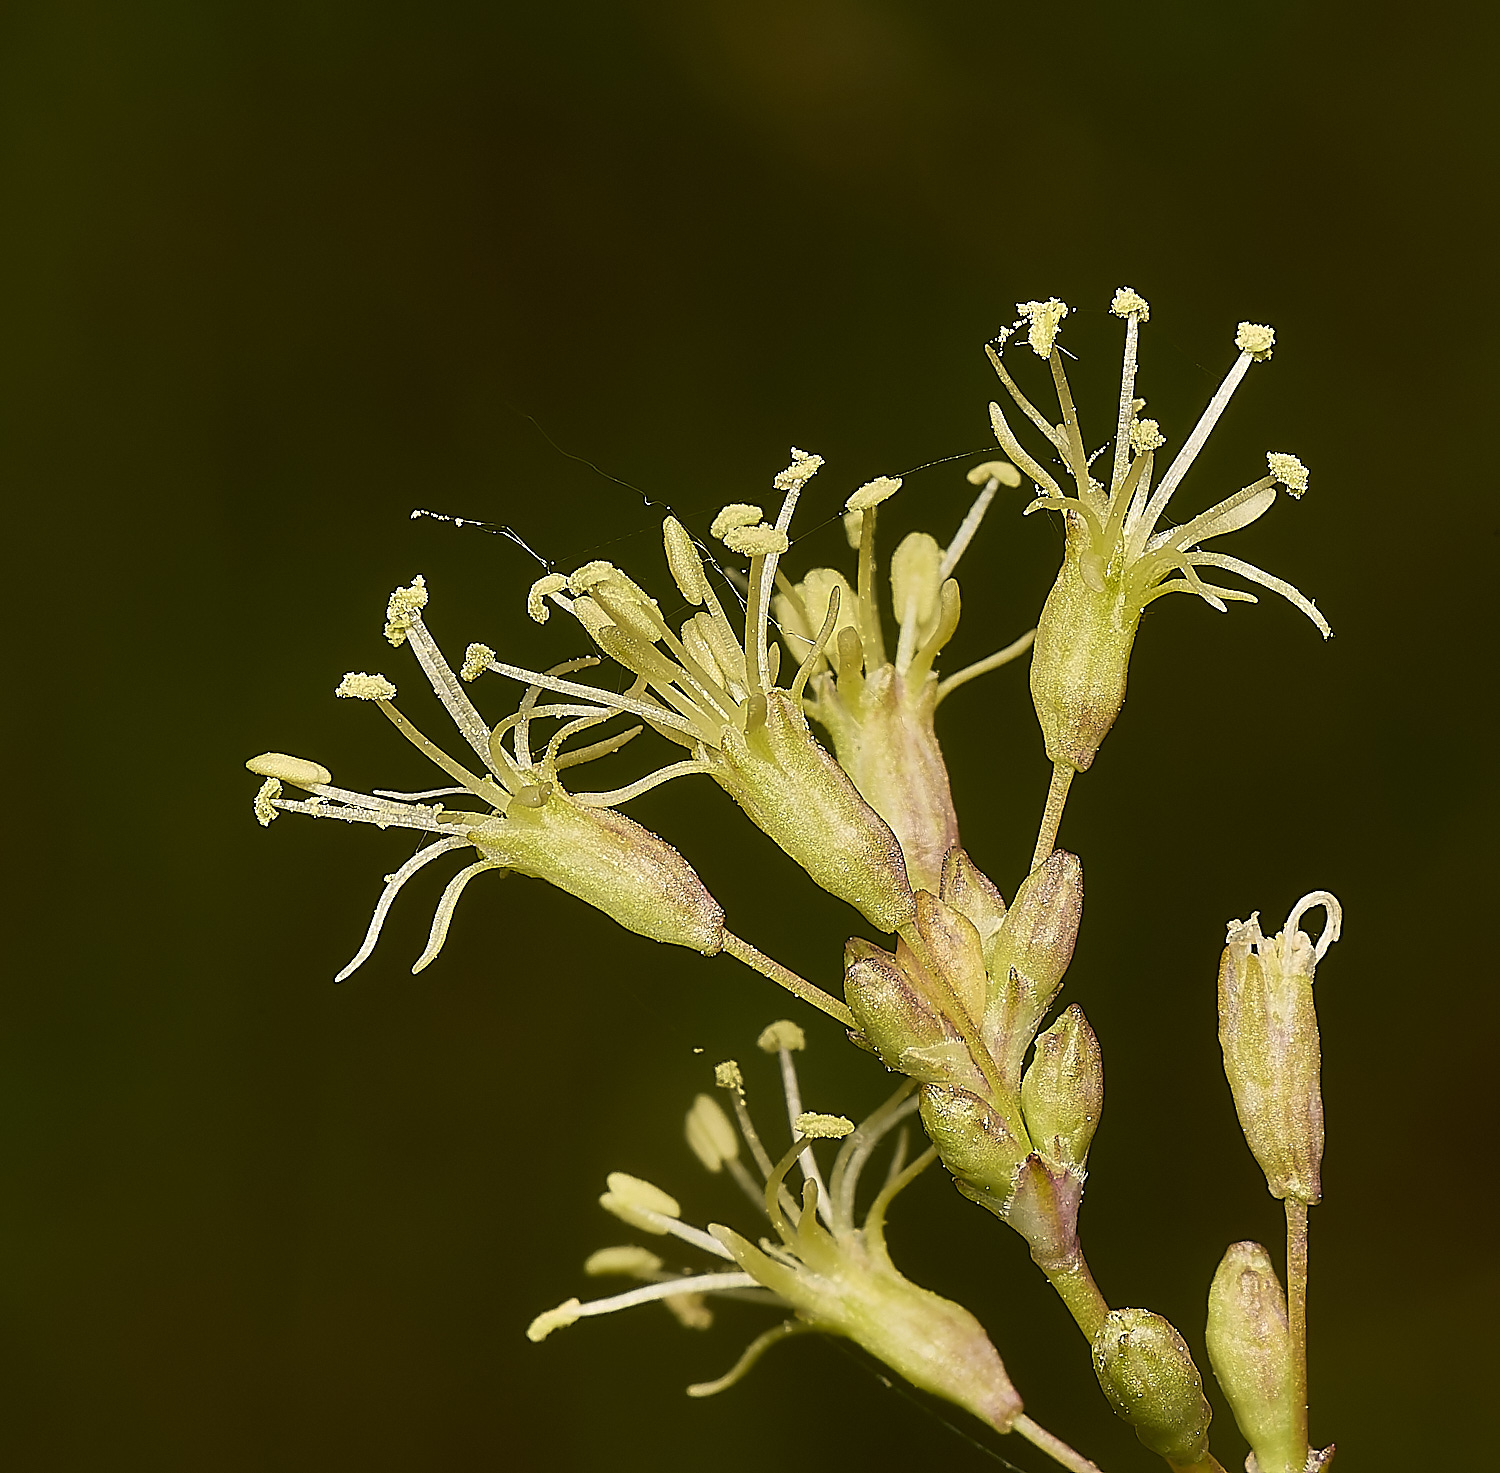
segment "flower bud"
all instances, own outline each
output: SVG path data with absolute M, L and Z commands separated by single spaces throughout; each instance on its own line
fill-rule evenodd
M 900 845 L 886 822 L 863 799 L 846 773 L 811 735 L 806 719 L 786 691 L 774 689 L 749 698 L 745 731 L 726 725 L 718 748 L 701 747 L 700 758 L 756 825 L 762 829 L 824 889 L 851 904 L 883 932 L 892 933 L 912 916 L 913 901 Z
M 1073 952 L 1083 907 L 1082 869 L 1077 857 L 1060 849 L 1025 880 L 985 952 L 991 988 L 984 1024 L 985 1040 L 1008 1083 L 1019 1084 L 1022 1060 L 1058 990 Z
M 1260 1473 L 1303 1473 L 1309 1452 L 1298 1432 L 1296 1377 L 1285 1296 L 1267 1251 L 1256 1242 L 1233 1243 L 1227 1251 L 1214 1278 L 1208 1298 L 1207 1345 L 1211 1364 L 1241 1431 L 1251 1446 Z
M 1194 1465 L 1207 1455 L 1211 1408 L 1203 1393 L 1201 1377 L 1181 1336 L 1165 1318 L 1142 1309 L 1112 1310 L 1093 1339 L 1093 1359 L 1098 1381 L 1116 1413 L 1135 1429 L 1142 1444 L 1175 1465 Z
M 854 939 L 845 947 L 845 996 L 863 1037 L 888 1067 L 924 1082 L 949 1082 L 982 1089 L 982 1078 L 960 1036 L 935 1003 L 923 995 L 921 980 L 899 966 L 895 957 L 865 941 Z
M 523 874 L 543 879 L 600 910 L 627 929 L 657 941 L 679 944 L 712 956 L 723 948 L 723 911 L 686 860 L 667 842 L 613 809 L 581 805 L 555 786 L 537 807 L 513 804 L 506 813 L 470 831 L 470 840 L 484 856 Z
M 973 863 L 961 847 L 955 845 L 947 851 L 942 864 L 939 894 L 942 900 L 967 918 L 975 926 L 987 957 L 991 941 L 998 931 L 1006 913 L 1005 903 L 998 889 Z
M 1121 576 L 1096 567 L 1086 526 L 1075 511 L 1067 514 L 1064 564 L 1043 608 L 1031 658 L 1030 685 L 1049 760 L 1086 771 L 1122 707 L 1125 698 L 1128 664 L 1142 609 L 1118 585 Z
M 921 1092 L 920 1113 L 924 1127 L 961 1192 L 1004 1219 L 1014 1190 L 1016 1175 L 1029 1153 L 1025 1144 L 1018 1142 L 998 1113 L 977 1095 L 968 1090 L 944 1084 L 925 1084 Z
M 1247 923 L 1232 922 L 1219 973 L 1219 1031 L 1225 1068 L 1245 1137 L 1265 1174 L 1271 1195 L 1312 1204 L 1320 1201 L 1320 1168 L 1324 1134 L 1320 1081 L 1320 1040 L 1312 990 L 1316 964 L 1338 933 L 1341 915 L 1336 899 L 1322 891 L 1300 900 L 1283 931 L 1271 940 L 1264 937 L 1254 914 Z M 1319 905 L 1328 907 L 1329 922 L 1316 948 L 1296 924 L 1306 910 Z
M 1051 1163 L 1082 1169 L 1103 1107 L 1102 1057 L 1098 1042 L 1080 1007 L 1076 1003 L 1036 1039 L 1034 1058 L 1023 1079 L 1021 1095 L 1027 1129 L 1039 1153 Z

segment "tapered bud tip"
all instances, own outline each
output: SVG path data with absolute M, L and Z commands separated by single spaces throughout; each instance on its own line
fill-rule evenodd
M 545 575 L 532 584 L 527 594 L 527 611 L 532 620 L 540 624 L 546 623 L 550 616 L 551 609 L 547 600 L 557 594 L 564 592 L 569 587 L 569 580 L 564 574 L 553 572 Z
M 1211 1409 L 1203 1393 L 1201 1378 L 1185 1342 L 1172 1325 L 1162 1317 L 1142 1309 L 1124 1309 L 1110 1312 L 1093 1339 L 1093 1358 L 1098 1381 L 1116 1413 L 1134 1427 L 1143 1444 L 1174 1464 L 1198 1463 L 1207 1452 Z
M 592 1277 L 617 1276 L 640 1278 L 648 1278 L 662 1269 L 663 1261 L 657 1255 L 638 1245 L 622 1245 L 600 1249 L 589 1256 L 584 1265 L 584 1273 Z
M 489 667 L 495 657 L 495 651 L 482 643 L 474 642 L 467 647 L 464 660 L 460 670 L 460 678 L 466 682 L 472 682 Z
M 1149 320 L 1150 308 L 1146 300 L 1132 288 L 1125 286 L 1118 289 L 1113 298 L 1110 309 L 1113 314 L 1122 318 L 1133 318 L 1141 324 Z
M 1269 326 L 1242 321 L 1238 326 L 1235 342 L 1237 348 L 1259 362 L 1267 361 L 1272 355 L 1275 341 L 1275 330 Z
M 1022 1105 L 1028 1131 L 1045 1160 L 1082 1169 L 1102 1111 L 1103 1095 L 1102 1057 L 1098 1042 L 1080 1007 L 1074 1004 L 1035 1041 L 1035 1056 L 1022 1081 Z
M 739 1150 L 738 1135 L 722 1108 L 710 1095 L 699 1093 L 685 1120 L 685 1133 L 688 1145 L 709 1172 L 718 1173 L 726 1161 L 737 1159 Z
M 270 752 L 262 754 L 246 762 L 245 766 L 251 772 L 262 777 L 273 778 L 306 789 L 311 789 L 332 784 L 332 777 L 328 770 L 320 764 L 281 753 Z
M 394 590 L 389 597 L 384 632 L 386 639 L 394 648 L 404 643 L 416 615 L 427 603 L 428 597 L 424 577 L 417 575 L 410 586 Z
M 743 1091 L 743 1074 L 737 1061 L 730 1059 L 715 1065 L 715 1083 L 722 1088 L 735 1091 Z
M 1028 322 L 1028 340 L 1034 352 L 1044 359 L 1050 357 L 1059 327 L 1068 314 L 1069 307 L 1059 299 L 1051 298 L 1044 301 L 1017 303 L 1017 311 L 1020 317 Z
M 1012 488 L 1020 486 L 1022 478 L 1019 471 L 1015 466 L 1004 460 L 993 460 L 982 463 L 968 471 L 965 478 L 970 485 L 982 486 L 993 480 Z
M 846 512 L 863 512 L 877 506 L 895 494 L 903 486 L 902 478 L 897 477 L 881 476 L 863 485 L 850 495 L 846 502 Z
M 757 1046 L 764 1052 L 773 1053 L 783 1050 L 799 1051 L 806 1048 L 806 1040 L 804 1031 L 797 1023 L 784 1019 L 772 1023 L 762 1031 L 757 1040 Z
M 845 1117 L 804 1111 L 795 1118 L 794 1126 L 798 1133 L 806 1137 L 816 1139 L 835 1139 L 847 1136 L 855 1129 L 854 1123 Z
M 755 525 L 763 520 L 763 511 L 761 507 L 743 503 L 733 503 L 722 507 L 711 524 L 710 531 L 713 537 L 722 541 L 730 530 Z
M 785 533 L 766 523 L 728 529 L 722 539 L 731 550 L 752 557 L 778 555 L 788 550 L 789 540 Z
M 774 483 L 776 489 L 786 491 L 799 488 L 815 475 L 825 462 L 821 456 L 802 451 L 796 447 L 791 447 L 792 463 L 776 476 Z
M 334 692 L 337 697 L 378 701 L 393 700 L 397 694 L 396 687 L 382 675 L 359 672 L 348 672 Z
M 1309 1453 L 1299 1429 L 1296 1375 L 1285 1296 L 1268 1252 L 1259 1243 L 1243 1242 L 1230 1245 L 1216 1273 L 1209 1294 L 1206 1340 L 1211 1364 L 1241 1430 L 1251 1445 L 1255 1462 L 1262 1469 L 1302 1469 Z
M 1270 474 L 1285 487 L 1294 498 L 1300 498 L 1308 489 L 1309 471 L 1295 455 L 1271 452 L 1266 456 Z
M 534 1343 L 540 1342 L 556 1330 L 570 1326 L 580 1318 L 581 1304 L 577 1298 L 571 1298 L 558 1306 L 539 1315 L 532 1321 L 526 1332 L 528 1339 Z

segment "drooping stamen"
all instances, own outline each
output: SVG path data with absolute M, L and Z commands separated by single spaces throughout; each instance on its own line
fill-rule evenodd
M 670 765 L 621 788 L 597 792 L 580 792 L 571 794 L 575 801 L 586 807 L 612 807 L 636 797 L 678 777 L 712 771 L 704 764 L 690 759 Z
M 572 1324 L 578 1319 L 606 1314 L 638 1305 L 691 1293 L 706 1293 L 758 1287 L 758 1281 L 748 1273 L 737 1271 L 679 1278 L 630 1290 L 616 1296 L 584 1303 L 574 1300 L 536 1317 L 528 1331 L 528 1337 L 535 1342 L 543 1339 L 554 1330 Z
M 1017 658 L 1031 648 L 1037 631 L 1033 629 L 999 651 L 941 680 L 937 689 L 936 703 L 940 704 L 953 691 L 972 680 Z
M 1340 938 L 1342 926 L 1342 907 L 1337 898 L 1327 891 L 1315 891 L 1303 896 L 1292 909 L 1283 928 L 1287 936 L 1294 937 L 1299 929 L 1302 916 L 1309 910 L 1321 907 L 1325 910 L 1326 921 L 1315 947 L 1315 963 L 1321 963 L 1331 945 Z
M 378 941 L 386 917 L 396 896 L 407 881 L 423 867 L 444 854 L 468 844 L 465 837 L 455 836 L 440 839 L 422 849 L 386 878 L 385 886 L 377 903 L 362 944 L 353 958 L 334 978 L 335 983 L 341 983 L 354 973 L 371 955 Z
M 1202 566 L 1212 566 L 1235 572 L 1251 581 L 1275 591 L 1290 602 L 1312 621 L 1326 639 L 1332 635 L 1331 628 L 1316 606 L 1291 584 L 1268 573 L 1252 564 L 1225 554 L 1199 551 L 1189 554 L 1183 561 Z
M 695 1398 L 703 1398 L 715 1395 L 737 1384 L 754 1366 L 767 1350 L 789 1336 L 813 1332 L 813 1326 L 794 1320 L 788 1320 L 762 1333 L 749 1344 L 731 1369 L 726 1374 L 711 1382 L 695 1383 L 686 1387 L 686 1395 Z
M 413 975 L 418 974 L 436 958 L 444 945 L 457 903 L 469 881 L 482 872 L 505 867 L 501 861 L 487 859 L 479 861 L 465 868 L 449 882 L 438 903 L 425 949 L 411 969 Z

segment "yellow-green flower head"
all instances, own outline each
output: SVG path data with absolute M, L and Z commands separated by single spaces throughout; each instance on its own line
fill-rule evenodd
M 1205 582 L 1200 569 L 1223 569 L 1280 594 L 1306 615 L 1326 638 L 1331 632 L 1321 612 L 1293 586 L 1249 563 L 1202 546 L 1256 521 L 1274 503 L 1278 484 L 1299 497 L 1307 486 L 1306 470 L 1292 455 L 1272 454 L 1269 474 L 1176 527 L 1162 522 L 1172 500 L 1251 364 L 1271 358 L 1275 332 L 1266 326 L 1242 322 L 1235 336 L 1238 357 L 1197 424 L 1158 481 L 1156 455 L 1166 442 L 1156 421 L 1137 417 L 1145 402 L 1135 397 L 1139 331 L 1150 315 L 1143 298 L 1122 287 L 1111 308 L 1125 320 L 1126 337 L 1112 468 L 1107 486 L 1094 478 L 1065 368 L 1050 339 L 1042 340 L 1058 396 L 1061 424 L 1039 411 L 1016 384 L 994 346 L 986 350 L 1010 397 L 1049 445 L 1044 458 L 1061 462 L 1073 484 L 1069 489 L 1023 447 L 998 403 L 989 406 L 999 444 L 1037 487 L 1038 497 L 1027 510 L 1056 510 L 1066 521 L 1064 564 L 1044 609 L 1031 664 L 1032 693 L 1049 756 L 1059 767 L 1086 770 L 1123 704 L 1129 659 L 1141 614 L 1155 600 L 1173 591 L 1194 594 L 1222 613 L 1229 601 L 1256 602 L 1254 594 Z M 1044 322 L 1043 304 L 1028 304 Z
M 1306 894 L 1293 908 L 1282 931 L 1271 938 L 1264 937 L 1255 914 L 1247 922 L 1231 921 L 1219 973 L 1219 1030 L 1225 1068 L 1244 1135 L 1266 1176 L 1271 1195 L 1312 1204 L 1320 1200 L 1320 1166 L 1325 1134 L 1320 1083 L 1321 1051 L 1313 992 L 1316 967 L 1341 932 L 1342 914 L 1338 901 L 1326 891 Z M 1299 928 L 1303 915 L 1321 907 L 1328 919 L 1316 944 Z
M 695 1305 L 696 1317 L 679 1316 L 687 1324 L 707 1323 L 706 1299 L 722 1293 L 757 1299 L 785 1317 L 754 1340 L 727 1375 L 688 1388 L 689 1396 L 710 1396 L 738 1382 L 771 1345 L 791 1334 L 814 1330 L 851 1339 L 915 1385 L 964 1408 L 997 1430 L 1036 1436 L 996 1352 L 978 1322 L 963 1308 L 916 1285 L 895 1270 L 885 1243 L 885 1215 L 893 1199 L 935 1158 L 931 1149 L 903 1168 L 904 1145 L 860 1221 L 857 1206 L 861 1174 L 877 1147 L 914 1114 L 913 1085 L 906 1083 L 857 1127 L 845 1117 L 805 1110 L 784 1024 L 772 1024 L 762 1036 L 778 1044 L 787 1117 L 794 1121 L 793 1139 L 774 1163 L 750 1115 L 738 1067 L 718 1066 L 719 1083 L 732 1092 L 738 1127 L 708 1095 L 699 1095 L 687 1117 L 685 1134 L 691 1150 L 711 1173 L 729 1172 L 763 1220 L 768 1216 L 777 1241 L 755 1241 L 717 1223 L 704 1229 L 684 1220 L 678 1200 L 647 1181 L 616 1171 L 600 1203 L 611 1215 L 661 1240 L 675 1240 L 718 1265 L 713 1271 L 674 1270 L 654 1250 L 608 1247 L 589 1257 L 584 1270 L 636 1279 L 641 1286 L 607 1298 L 584 1303 L 574 1297 L 536 1317 L 526 1333 L 535 1342 L 580 1320 L 651 1302 Z M 814 1143 L 842 1141 L 828 1178 L 814 1153 Z M 803 1177 L 800 1193 L 787 1183 L 794 1169 Z
M 614 810 L 614 806 L 677 774 L 672 768 L 618 790 L 574 794 L 562 787 L 561 770 L 608 755 L 640 733 L 640 727 L 570 750 L 570 740 L 619 716 L 618 708 L 592 703 L 540 704 L 541 687 L 530 687 L 516 713 L 491 729 L 475 708 L 422 621 L 427 592 L 421 578 L 393 595 L 387 611 L 387 638 L 408 645 L 478 762 L 479 772 L 455 760 L 414 726 L 396 707 L 397 687 L 382 675 L 350 671 L 335 694 L 372 703 L 441 770 L 450 785 L 416 793 L 360 793 L 334 786 L 326 767 L 282 754 L 266 753 L 246 765 L 267 780 L 256 796 L 255 816 L 265 826 L 280 812 L 417 830 L 431 841 L 387 877 L 363 944 L 336 980 L 343 981 L 369 957 L 397 894 L 416 873 L 434 861 L 467 849 L 472 859 L 449 883 L 438 903 L 426 947 L 412 970 L 420 971 L 439 955 L 459 899 L 472 878 L 489 870 L 506 870 L 547 880 L 642 935 L 715 955 L 724 945 L 723 913 L 691 867 L 671 845 Z M 493 661 L 486 646 L 470 646 L 462 674 L 471 679 Z M 537 727 L 558 720 L 563 723 L 546 742 L 537 743 Z M 282 784 L 290 784 L 312 795 L 295 801 L 282 796 Z M 554 676 L 597 662 L 587 658 L 555 668 Z M 431 800 L 458 797 L 461 807 Z
M 890 563 L 890 589 L 899 639 L 889 658 L 885 644 L 875 556 L 877 510 L 901 488 L 900 477 L 881 476 L 861 486 L 846 500 L 846 526 L 858 554 L 857 588 L 837 569 L 815 568 L 773 598 L 773 611 L 788 653 L 798 662 L 806 713 L 828 733 L 839 763 L 864 799 L 896 833 L 912 887 L 936 891 L 943 857 L 958 841 L 958 827 L 946 768 L 933 726 L 936 707 L 953 689 L 1023 653 L 1030 645 L 1029 634 L 988 659 L 940 682 L 934 664 L 957 630 L 960 611 L 959 587 L 952 575 L 1001 484 L 1019 485 L 1021 475 L 1006 461 L 990 461 L 969 472 L 967 480 L 983 489 L 947 547 L 925 532 L 910 533 L 897 547 Z
M 534 619 L 556 606 L 571 614 L 606 655 L 630 672 L 635 682 L 624 694 L 489 659 L 485 668 L 565 696 L 636 715 L 662 735 L 688 749 L 691 759 L 664 770 L 657 778 L 708 773 L 813 879 L 889 932 L 911 913 L 911 891 L 901 848 L 886 821 L 865 801 L 847 774 L 812 737 L 803 710 L 803 691 L 836 631 L 837 618 L 818 631 L 791 681 L 781 682 L 779 648 L 767 635 L 779 561 L 790 545 L 788 528 L 802 489 L 822 464 L 821 458 L 794 448 L 792 464 L 775 478 L 784 501 L 773 523 L 756 504 L 725 505 L 713 520 L 710 534 L 749 561 L 749 594 L 743 624 L 738 630 L 714 590 L 699 547 L 675 516 L 663 523 L 667 568 L 693 613 L 676 629 L 669 625 L 656 601 L 620 570 L 605 562 L 591 563 L 564 578 L 554 573 L 534 584 L 528 602 Z M 466 676 L 481 663 L 466 660 Z

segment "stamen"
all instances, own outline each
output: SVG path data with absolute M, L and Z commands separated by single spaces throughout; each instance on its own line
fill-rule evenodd
M 1066 442 L 1055 427 L 1041 414 L 1020 389 L 1006 369 L 998 352 L 987 344 L 986 353 L 991 363 L 1013 401 L 1042 433 L 1060 454 L 1066 454 Z
M 1137 374 L 1138 339 L 1139 324 L 1149 319 L 1149 307 L 1140 295 L 1126 286 L 1116 292 L 1111 307 L 1113 314 L 1126 318 L 1126 332 L 1122 369 L 1120 399 L 1111 483 L 1111 499 L 1118 495 L 1128 467 L 1131 425 L 1134 414 L 1134 387 Z
M 688 1385 L 685 1393 L 692 1398 L 703 1398 L 715 1395 L 737 1384 L 754 1366 L 767 1350 L 784 1339 L 797 1334 L 812 1332 L 813 1326 L 793 1320 L 787 1320 L 756 1337 L 746 1348 L 734 1365 L 726 1374 L 713 1381 Z
M 574 1319 L 607 1314 L 646 1303 L 690 1293 L 712 1293 L 727 1290 L 759 1287 L 758 1281 L 748 1273 L 733 1271 L 670 1279 L 664 1282 L 643 1286 L 606 1299 L 582 1303 L 568 1301 L 574 1307 Z M 539 1339 L 562 1324 L 547 1327 L 541 1334 L 531 1338 Z
M 1014 660 L 1031 648 L 1036 636 L 1036 630 L 1032 629 L 1004 648 L 940 681 L 937 689 L 936 704 L 940 704 L 952 692 L 972 680 Z
M 804 1117 L 799 1083 L 792 1055 L 792 1049 L 805 1047 L 805 1037 L 798 1026 L 787 1020 L 765 1029 L 757 1044 L 766 1052 L 776 1051 L 779 1058 L 788 1121 L 794 1130 L 802 1130 Z M 832 1209 L 827 1190 L 810 1145 L 798 1157 L 799 1167 L 805 1181 L 815 1182 L 818 1189 L 818 1212 L 829 1229 L 833 1228 Z
M 483 872 L 504 867 L 503 862 L 495 860 L 481 860 L 467 867 L 451 880 L 440 899 L 434 916 L 426 948 L 411 969 L 413 975 L 420 973 L 438 956 L 446 940 L 454 911 L 461 895 L 471 879 Z
M 377 699 L 377 706 L 406 738 L 432 761 L 474 794 L 502 811 L 507 804 L 507 796 L 493 781 L 482 780 L 451 758 L 424 735 L 387 699 Z
M 367 822 L 383 830 L 393 826 L 445 835 L 453 835 L 454 825 L 440 822 L 434 811 L 414 806 L 406 809 L 396 809 L 394 805 L 370 806 L 346 804 L 331 807 L 317 798 L 305 801 L 280 799 L 276 801 L 277 808 L 284 812 L 298 812 L 314 818 L 333 818 L 353 822 Z M 325 791 L 330 796 L 338 795 L 343 790 L 329 789 Z M 481 815 L 464 814 L 464 819 Z
M 265 753 L 247 761 L 245 765 L 250 772 L 263 777 L 278 779 L 298 787 L 311 790 L 331 783 L 332 779 L 328 770 L 320 764 L 280 753 Z
M 599 792 L 580 792 L 572 795 L 575 801 L 584 806 L 601 808 L 612 807 L 636 797 L 678 777 L 698 773 L 705 773 L 711 770 L 707 765 L 693 760 L 686 760 L 671 765 L 621 788 Z
M 1068 444 L 1066 458 L 1076 482 L 1080 501 L 1094 506 L 1096 512 L 1103 512 L 1104 505 L 1095 489 L 1088 470 L 1088 458 L 1084 449 L 1076 409 L 1060 355 L 1053 349 L 1049 362 L 1063 415 Z
M 493 660 L 489 666 L 491 670 L 524 683 L 533 683 L 562 694 L 579 696 L 641 716 L 655 724 L 671 727 L 697 740 L 699 733 L 687 719 L 660 705 L 579 683 L 547 676 L 534 671 Z
M 456 726 L 483 762 L 500 776 L 499 769 L 494 769 L 489 744 L 489 728 L 469 699 L 465 690 L 428 631 L 419 613 L 413 609 L 406 618 L 405 633 L 414 652 L 435 693 L 448 711 Z
M 548 753 L 553 755 L 552 769 L 554 773 L 571 767 L 585 764 L 614 753 L 632 741 L 644 731 L 645 727 L 638 725 L 621 733 L 559 756 L 553 744 L 549 742 Z M 589 726 L 598 724 L 597 720 L 571 723 L 557 734 L 564 739 Z
M 1200 542 L 1235 531 L 1254 522 L 1273 504 L 1276 494 L 1273 477 L 1267 476 L 1222 501 L 1179 527 L 1158 533 L 1147 545 L 1146 553 L 1152 553 L 1164 548 L 1187 550 Z
M 944 554 L 938 570 L 939 583 L 946 580 L 951 574 L 972 540 L 991 504 L 1000 484 L 999 468 L 1003 466 L 1014 478 L 1013 484 L 1019 486 L 1020 474 L 1011 466 L 996 462 L 987 464 L 977 469 L 992 472 L 986 477 L 982 489 L 963 520 Z
M 830 1178 L 833 1198 L 833 1214 L 843 1231 L 852 1230 L 855 1194 L 860 1176 L 871 1154 L 888 1131 L 918 1108 L 919 1101 L 913 1098 L 919 1082 L 908 1078 L 846 1138 L 837 1155 Z
M 377 903 L 362 944 L 353 958 L 334 978 L 335 983 L 341 983 L 353 974 L 371 955 L 377 943 L 387 916 L 396 896 L 407 881 L 423 867 L 435 859 L 467 844 L 467 839 L 461 835 L 441 839 L 425 847 L 386 878 L 385 886 Z
M 455 795 L 468 795 L 469 789 L 462 787 L 446 787 L 416 792 L 402 792 L 393 790 L 373 789 L 376 796 L 403 801 L 413 802 L 424 799 Z
M 283 790 L 281 781 L 274 777 L 267 777 L 258 791 L 254 800 L 253 809 L 256 818 L 262 827 L 268 827 L 278 815 L 276 803 Z
M 1312 621 L 1326 639 L 1331 637 L 1332 630 L 1324 617 L 1314 604 L 1289 583 L 1277 578 L 1252 564 L 1224 554 L 1199 551 L 1192 553 L 1187 560 L 1199 565 L 1213 566 L 1238 573 L 1249 580 L 1275 591 L 1290 602 Z

